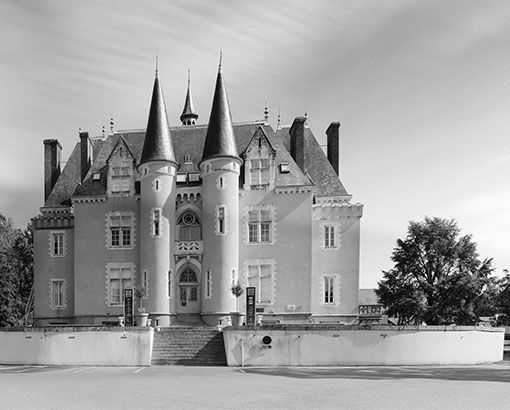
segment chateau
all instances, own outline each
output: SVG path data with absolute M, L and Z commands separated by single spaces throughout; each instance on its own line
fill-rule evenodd
M 179 322 L 201 322 L 214 325 L 236 311 L 245 312 L 245 296 L 236 299 L 230 290 L 234 284 L 256 287 L 257 310 L 265 319 L 286 322 L 351 322 L 357 317 L 359 277 L 359 236 L 362 205 L 354 204 L 339 178 L 339 122 L 333 122 L 327 129 L 327 156 L 322 150 L 303 117 L 296 117 L 291 127 L 273 129 L 266 120 L 233 124 L 220 67 L 218 72 L 209 122 L 201 126 L 192 103 L 189 83 L 180 127 L 170 127 L 159 78 L 156 74 L 146 130 L 114 132 L 103 138 L 90 138 L 87 132 L 80 132 L 76 146 L 61 171 L 61 145 L 57 139 L 44 140 L 44 202 L 39 216 L 33 219 L 35 263 L 34 276 L 34 324 L 102 324 L 122 316 L 124 288 L 142 290 L 135 299 L 135 309 L 142 306 L 157 327 Z

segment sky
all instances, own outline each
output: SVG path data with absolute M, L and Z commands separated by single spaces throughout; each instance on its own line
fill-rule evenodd
M 361 232 L 360 287 L 376 287 L 383 271 L 392 267 L 391 254 L 397 239 L 405 236 L 409 221 L 421 221 L 425 216 L 455 219 L 464 234 L 472 234 L 481 258 L 492 257 L 496 275 L 510 267 L 510 29 L 510 3 L 506 1 L 344 1 L 233 1 L 192 0 L 178 1 L 44 1 L 0 1 L 0 213 L 12 218 L 16 226 L 23 228 L 43 204 L 43 138 L 58 138 L 62 145 L 64 161 L 78 140 L 79 128 L 97 137 L 113 116 L 116 129 L 142 129 L 146 127 L 157 53 L 160 76 L 171 125 L 178 126 L 187 87 L 187 71 L 191 69 L 191 89 L 200 124 L 208 122 L 220 50 L 224 50 L 222 67 L 234 123 L 261 119 L 267 103 L 270 124 L 275 128 L 279 106 L 282 125 L 290 125 L 295 117 L 307 114 L 309 125 L 321 145 L 326 143 L 325 130 L 332 121 L 341 121 L 340 178 L 355 202 L 364 204 Z

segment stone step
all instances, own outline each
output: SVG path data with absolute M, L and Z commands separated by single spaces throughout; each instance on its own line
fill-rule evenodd
M 226 360 L 223 341 L 223 334 L 213 327 L 205 326 L 191 326 L 173 326 L 166 328 L 161 328 L 159 332 L 155 332 L 154 337 L 152 360 L 152 364 L 157 365 L 177 365 L 200 366 L 226 366 Z

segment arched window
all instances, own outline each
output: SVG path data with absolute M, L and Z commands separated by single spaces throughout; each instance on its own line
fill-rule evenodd
M 192 269 L 188 268 L 187 268 L 181 273 L 180 278 L 180 283 L 185 282 L 190 282 L 192 283 L 197 282 L 197 278 L 196 274 Z
M 200 222 L 194 213 L 190 211 L 187 211 L 179 218 L 178 223 L 178 241 L 197 241 L 201 240 L 201 227 Z

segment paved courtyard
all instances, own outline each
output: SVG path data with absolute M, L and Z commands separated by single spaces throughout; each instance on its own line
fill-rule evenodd
M 225 409 L 229 408 L 246 409 L 256 408 L 265 409 L 294 408 L 356 409 L 510 409 L 510 361 L 490 365 L 437 367 L 433 366 L 414 367 L 252 368 L 154 366 L 150 367 L 90 367 L 0 366 L 0 409 L 158 409 L 199 409 L 204 408 Z

